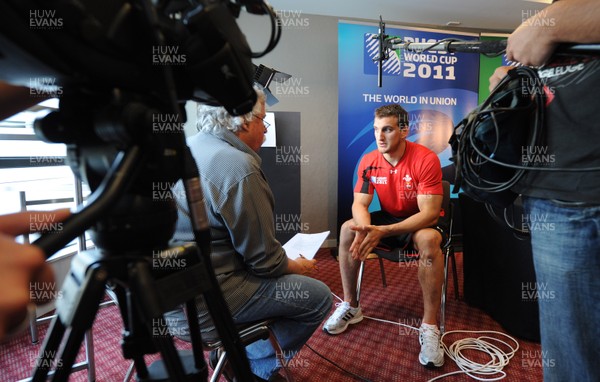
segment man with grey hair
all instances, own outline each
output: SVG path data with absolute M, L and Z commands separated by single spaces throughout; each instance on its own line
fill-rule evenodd
M 211 258 L 219 284 L 235 322 L 239 324 L 270 318 L 277 318 L 272 326 L 288 360 L 296 355 L 330 310 L 332 302 L 331 292 L 325 284 L 306 275 L 315 270 L 315 260 L 302 259 L 290 260 L 275 235 L 273 194 L 260 167 L 261 159 L 258 154 L 268 127 L 265 121 L 265 95 L 262 89 L 256 88 L 258 99 L 252 111 L 246 115 L 233 117 L 224 108 L 202 105 L 198 107 L 198 133 L 187 140 L 197 165 L 206 202 L 212 240 Z M 247 355 L 253 372 L 259 380 L 278 381 L 280 364 L 269 342 L 261 340 L 246 347 Z M 180 210 L 175 239 L 187 241 L 193 240 L 192 229 L 185 200 L 179 200 Z M 215 329 L 203 301 L 198 298 L 199 318 L 203 338 L 216 337 Z M 175 316 L 184 325 L 184 317 L 181 311 L 170 314 L 170 323 Z M 226 371 L 225 376 L 229 381 L 233 377 Z M 281 293 L 292 289 L 295 293 Z M 176 196 L 184 194 L 173 190 Z M 210 355 L 214 362 L 216 354 Z

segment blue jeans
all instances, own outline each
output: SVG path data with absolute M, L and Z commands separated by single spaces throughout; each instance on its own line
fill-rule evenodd
M 285 275 L 277 278 L 265 280 L 254 295 L 237 311 L 232 314 L 233 318 L 236 323 L 254 322 L 262 319 L 276 317 L 281 318 L 272 324 L 272 328 L 283 350 L 283 355 L 287 362 L 298 354 L 300 350 L 329 312 L 332 304 L 332 296 L 329 288 L 320 281 L 309 277 L 298 275 Z M 247 356 L 253 373 L 266 380 L 282 366 L 276 357 L 275 351 L 268 340 L 260 340 L 246 347 Z M 306 359 L 288 365 L 306 366 Z
M 586 381 L 600 381 L 600 299 L 600 205 L 580 207 L 567 206 L 553 201 L 533 198 L 524 198 L 524 205 L 531 233 L 531 240 L 538 293 L 538 297 L 542 351 L 542 362 L 545 382 Z

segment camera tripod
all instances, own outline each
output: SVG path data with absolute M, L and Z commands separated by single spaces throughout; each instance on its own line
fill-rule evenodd
M 253 376 L 232 318 L 221 292 L 210 262 L 210 235 L 203 198 L 196 166 L 182 135 L 177 135 L 166 142 L 162 139 L 160 151 L 176 159 L 168 161 L 168 166 L 185 169 L 180 177 L 184 182 L 196 244 L 168 245 L 173 233 L 177 216 L 174 200 L 153 201 L 141 192 L 149 183 L 141 175 L 148 176 L 145 169 L 163 165 L 165 158 L 153 158 L 155 154 L 136 144 L 117 154 L 111 168 L 102 180 L 93 180 L 92 170 L 87 168 L 88 182 L 94 191 L 87 206 L 64 222 L 62 231 L 44 235 L 34 243 L 51 255 L 94 224 L 94 241 L 100 250 L 82 252 L 74 257 L 71 268 L 56 304 L 57 315 L 52 322 L 43 344 L 32 381 L 45 381 L 52 366 L 55 367 L 53 381 L 67 380 L 86 331 L 91 328 L 108 283 L 113 286 L 124 323 L 122 347 L 124 357 L 134 361 L 139 381 L 191 381 L 206 380 L 208 373 L 202 350 L 195 298 L 202 294 L 230 359 L 234 373 L 243 381 L 253 381 Z M 163 317 L 164 313 L 180 305 L 185 303 L 192 342 L 192 357 L 180 358 Z M 164 370 L 155 370 L 146 366 L 142 355 L 160 352 L 165 366 Z M 98 148 L 79 147 L 75 154 L 81 163 L 98 161 L 89 153 L 97 152 Z M 166 258 L 178 267 L 153 267 L 152 258 Z M 165 173 L 160 167 L 153 176 Z M 170 175 L 161 179 L 178 179 Z
M 60 231 L 45 234 L 34 243 L 50 256 L 89 229 L 98 251 L 77 254 L 57 304 L 57 313 L 44 342 L 33 380 L 44 381 L 53 366 L 53 380 L 66 380 L 86 330 L 91 327 L 107 284 L 113 285 L 125 327 L 123 345 L 124 357 L 134 360 L 140 380 L 152 381 L 160 379 L 143 362 L 143 355 L 159 351 L 165 364 L 164 377 L 174 381 L 197 380 L 206 373 L 206 363 L 202 357 L 195 299 L 202 295 L 230 360 L 235 375 L 245 382 L 253 379 L 245 352 L 214 273 L 210 259 L 210 232 L 196 164 L 185 143 L 183 101 L 191 100 L 224 106 L 230 114 L 238 116 L 250 112 L 257 99 L 252 86 L 254 72 L 251 59 L 265 55 L 277 45 L 280 29 L 275 11 L 263 1 L 194 0 L 184 1 L 118 0 L 109 2 L 94 0 L 4 0 L 0 4 L 0 77 L 16 85 L 31 86 L 32 80 L 48 78 L 61 89 L 59 109 L 36 121 L 34 127 L 37 136 L 46 142 L 66 144 L 69 164 L 76 176 L 87 183 L 93 192 L 87 204 L 64 222 Z M 195 244 L 190 246 L 170 246 L 177 219 L 175 200 L 151 200 L 153 182 L 174 184 L 180 180 L 184 182 Z M 186 305 L 194 352 L 190 366 L 185 368 L 166 330 L 163 315 L 178 304 Z M 269 43 L 263 52 L 253 53 L 235 20 L 243 6 L 252 13 L 269 15 L 273 29 Z M 164 256 L 187 265 L 172 270 L 151 266 L 153 255 Z M 161 135 L 154 130 L 154 117 L 165 117 L 175 130 Z M 30 27 L 32 23 L 57 27 L 51 30 Z

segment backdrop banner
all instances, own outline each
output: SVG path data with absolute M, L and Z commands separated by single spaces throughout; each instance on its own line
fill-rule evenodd
M 378 56 L 379 44 L 377 39 L 378 25 L 372 25 L 340 22 L 338 26 L 338 100 L 338 164 L 338 227 L 351 216 L 351 206 L 358 162 L 364 154 L 376 148 L 373 132 L 373 111 L 384 104 L 398 103 L 408 111 L 410 129 L 408 140 L 425 145 L 437 153 L 441 161 L 445 179 L 452 182 L 454 178 L 454 168 L 450 161 L 451 149 L 448 143 L 454 126 L 478 105 L 479 54 L 462 53 L 394 51 L 383 65 L 382 87 L 378 87 L 377 62 L 372 60 Z M 410 42 L 434 42 L 444 39 L 478 40 L 477 34 L 458 34 L 427 29 L 395 28 L 388 27 L 385 34 Z M 379 209 L 379 202 L 375 198 L 370 210 Z

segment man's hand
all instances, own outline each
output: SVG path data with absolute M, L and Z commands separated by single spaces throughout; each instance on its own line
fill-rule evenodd
M 316 262 L 315 258 L 310 260 L 300 256 L 299 258 L 293 259 L 288 259 L 288 273 L 294 274 L 307 275 L 317 270 Z
M 498 84 L 507 74 L 509 70 L 515 69 L 515 67 L 507 66 L 502 66 L 497 68 L 489 79 L 489 88 L 490 92 L 492 92 Z
M 15 243 L 15 236 L 33 231 L 32 221 L 61 221 L 69 215 L 69 210 L 60 210 L 53 212 L 26 212 L 0 216 L 0 339 L 10 330 L 19 325 L 26 317 L 28 305 L 31 301 L 32 288 L 52 286 L 54 282 L 54 275 L 52 269 L 46 262 L 46 257 L 39 247 Z M 42 214 L 44 220 L 39 219 Z M 33 302 L 47 302 L 45 300 Z
M 543 20 L 536 20 L 543 17 L 540 13 L 523 22 L 509 37 L 507 43 L 506 56 L 508 60 L 515 61 L 528 66 L 542 66 L 550 59 L 555 49 L 557 44 L 551 41 L 548 33 L 539 25 L 543 25 Z
M 353 259 L 357 260 L 364 261 L 384 236 L 384 231 L 379 226 L 371 225 L 359 226 L 355 225 L 350 227 L 356 234 L 353 242 L 349 249 Z

